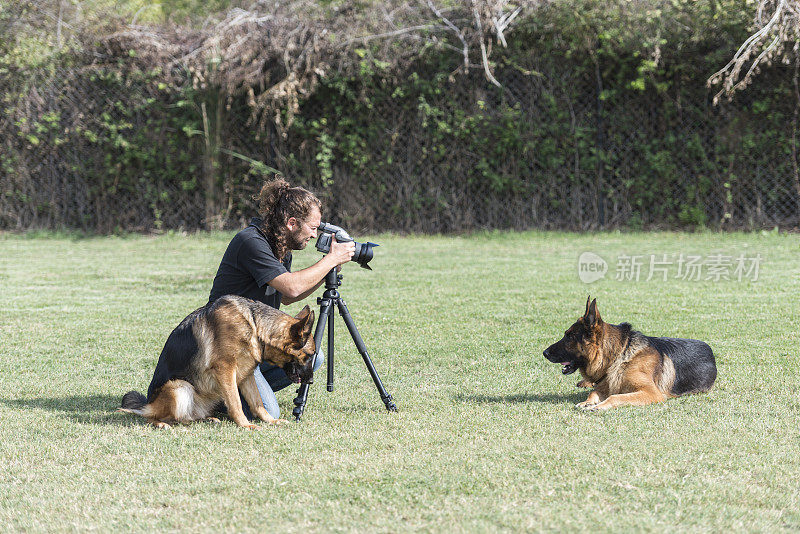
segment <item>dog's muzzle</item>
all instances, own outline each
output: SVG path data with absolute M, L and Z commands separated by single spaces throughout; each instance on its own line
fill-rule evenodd
M 571 374 L 578 370 L 580 366 L 580 360 L 568 361 L 559 361 L 561 358 L 557 355 L 553 354 L 551 350 L 552 347 L 548 347 L 550 348 L 544 350 L 543 354 L 545 358 L 553 363 L 559 363 L 562 367 L 562 374 L 566 375 Z
M 562 367 L 562 374 L 566 375 L 574 373 L 579 367 L 579 366 L 578 362 L 567 362 L 565 363 L 561 363 Z
M 301 365 L 294 362 L 290 362 L 284 365 L 283 369 L 291 381 L 295 383 L 302 383 L 309 384 L 313 383 L 313 359 L 306 365 Z

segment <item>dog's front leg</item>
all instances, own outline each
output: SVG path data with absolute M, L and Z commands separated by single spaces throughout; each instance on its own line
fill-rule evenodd
M 251 424 L 244 415 L 238 390 L 236 379 L 236 370 L 235 366 L 226 366 L 217 370 L 216 377 L 220 388 L 220 392 L 227 409 L 228 414 L 236 424 L 244 428 L 253 429 L 257 428 L 256 425 Z
M 594 406 L 601 402 L 603 400 L 599 394 L 596 390 L 591 392 L 586 400 L 577 404 L 576 407 L 581 408 L 586 408 Z
M 289 422 L 285 420 L 273 418 L 264 407 L 260 394 L 259 394 L 254 375 L 252 373 L 240 383 L 239 388 L 252 413 L 256 415 L 258 418 L 266 423 L 275 424 Z
M 583 409 L 589 409 L 602 402 L 608 397 L 609 393 L 608 388 L 605 382 L 601 380 L 601 381 L 595 384 L 595 388 L 589 395 L 586 401 L 576 404 L 576 407 Z
M 590 410 L 605 410 L 616 407 L 629 405 L 640 406 L 660 402 L 665 400 L 665 396 L 654 386 L 646 388 L 630 393 L 612 395 L 599 404 L 589 407 Z

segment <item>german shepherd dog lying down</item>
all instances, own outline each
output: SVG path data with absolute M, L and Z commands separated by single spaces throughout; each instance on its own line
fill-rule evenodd
M 171 333 L 161 353 L 146 397 L 135 390 L 123 395 L 120 411 L 141 415 L 157 427 L 168 428 L 170 423 L 182 423 L 206 419 L 215 420 L 211 415 L 222 400 L 229 415 L 237 425 L 251 429 L 256 428 L 244 416 L 239 391 L 256 417 L 267 423 L 277 422 L 264 408 L 254 379 L 254 369 L 263 361 L 282 367 L 293 382 L 309 382 L 312 378 L 312 367 L 316 347 L 311 333 L 315 313 L 307 306 L 295 317 L 258 302 L 229 294 L 191 313 Z
M 566 331 L 563 338 L 546 349 L 543 354 L 547 360 L 563 365 L 562 374 L 570 374 L 579 370 L 584 378 L 577 387 L 595 387 L 586 400 L 576 406 L 588 410 L 603 410 L 626 405 L 644 405 L 687 394 L 709 391 L 717 376 L 714 354 L 708 344 L 698 340 L 647 336 L 632 329 L 629 323 L 614 325 L 603 322 L 597 309 L 596 300 L 587 301 L 585 314 Z

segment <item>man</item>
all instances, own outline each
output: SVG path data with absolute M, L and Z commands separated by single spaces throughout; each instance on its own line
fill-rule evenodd
M 329 271 L 349 261 L 354 254 L 355 246 L 353 242 L 343 243 L 332 242 L 330 252 L 316 263 L 297 272 L 291 272 L 292 250 L 302 250 L 316 235 L 321 219 L 321 203 L 313 194 L 301 187 L 293 187 L 285 180 L 278 179 L 265 183 L 257 197 L 260 217 L 253 218 L 248 227 L 236 234 L 224 254 L 210 292 L 209 303 L 224 295 L 231 294 L 238 295 L 262 302 L 277 309 L 283 304 L 290 304 L 306 298 L 320 286 Z M 292 383 L 281 368 L 263 363 L 255 371 L 256 383 L 265 407 L 272 417 L 279 418 L 280 412 L 274 392 Z M 321 364 L 322 358 L 317 357 L 314 366 L 315 372 Z M 244 402 L 246 416 L 251 417 Z

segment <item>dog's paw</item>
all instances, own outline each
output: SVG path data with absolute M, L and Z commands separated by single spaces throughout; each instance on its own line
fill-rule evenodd
M 585 401 L 579 403 L 575 405 L 576 408 L 587 411 L 593 411 L 597 405 L 596 403 L 590 403 L 589 401 Z
M 162 429 L 171 429 L 172 427 L 171 425 L 165 422 L 161 421 L 157 421 L 152 423 L 155 428 Z
M 221 422 L 221 420 L 215 417 L 208 417 L 204 419 L 204 422 L 215 424 L 220 424 Z
M 261 419 L 265 426 L 270 425 L 276 425 L 276 426 L 288 424 L 289 422 L 290 421 L 284 419 L 280 419 L 268 418 L 270 419 L 263 418 L 265 419 Z
M 272 419 L 274 420 L 268 422 L 268 424 L 280 426 L 285 425 L 290 423 L 290 421 L 285 419 Z
M 594 383 L 589 380 L 585 379 L 584 379 L 580 381 L 576 384 L 577 389 L 578 388 L 590 388 L 594 387 Z
M 259 415 L 259 419 L 266 425 L 281 425 L 286 424 L 290 421 L 283 419 L 276 419 L 270 416 L 265 410 L 263 414 Z

